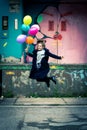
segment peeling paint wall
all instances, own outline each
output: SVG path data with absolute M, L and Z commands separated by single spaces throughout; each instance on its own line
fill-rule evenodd
M 72 65 L 74 66 L 67 66 L 69 67 L 63 66 L 50 66 L 50 68 L 51 68 L 49 73 L 48 76 L 52 76 L 55 75 L 56 77 L 57 82 L 56 86 L 51 80 L 50 83 L 50 88 L 47 88 L 46 84 L 43 82 L 38 82 L 35 80 L 30 79 L 29 76 L 30 70 L 26 69 L 26 65 L 25 67 L 25 71 L 24 69 L 22 70 L 2 70 L 2 82 L 3 94 L 6 95 L 6 93 L 11 92 L 15 96 L 21 96 L 32 97 L 30 96 L 37 97 L 53 97 L 70 96 L 68 97 L 75 96 L 87 96 L 87 65 L 86 67 L 78 66 L 80 65 L 76 66 Z

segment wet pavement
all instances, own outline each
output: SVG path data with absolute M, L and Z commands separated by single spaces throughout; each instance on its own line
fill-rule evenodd
M 6 98 L 2 100 L 0 100 L 0 130 L 87 130 L 87 99 L 85 98 Z

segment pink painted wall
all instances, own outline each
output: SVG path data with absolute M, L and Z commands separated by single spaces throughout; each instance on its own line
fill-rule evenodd
M 87 5 L 83 4 L 84 5 L 76 4 L 77 5 L 73 4 L 69 5 L 70 4 L 60 4 L 58 7 L 58 11 L 56 7 L 49 6 L 43 11 L 45 12 L 49 13 L 48 14 L 46 14 L 42 13 L 43 19 L 44 20 L 40 23 L 41 31 L 48 36 L 53 37 L 55 33 L 57 30 L 57 25 L 58 27 L 58 32 L 62 35 L 62 39 L 60 40 L 56 40 L 48 38 L 46 40 L 46 46 L 52 53 L 57 54 L 61 56 L 64 56 L 64 59 L 58 61 L 52 58 L 50 58 L 49 62 L 53 62 L 57 63 L 57 62 L 61 64 L 83 64 L 87 63 L 87 56 L 86 58 L 87 52 Z M 48 24 L 49 20 L 54 21 L 54 31 L 49 31 L 48 28 Z M 66 21 L 66 31 L 61 31 L 61 22 L 62 20 Z M 64 16 L 60 18 L 60 14 L 67 14 L 65 13 L 69 13 L 69 15 Z M 38 33 L 37 36 L 38 37 L 40 38 L 44 36 L 40 33 Z M 50 14 L 52 14 L 52 17 L 51 15 L 47 15 Z

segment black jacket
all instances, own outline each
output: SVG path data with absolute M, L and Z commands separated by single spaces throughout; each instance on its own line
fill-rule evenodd
M 45 49 L 45 55 L 43 59 L 42 57 L 41 63 L 41 67 L 38 69 L 36 65 L 36 62 L 37 58 L 36 60 L 37 56 L 37 50 L 35 50 L 34 49 L 33 54 L 27 53 L 29 56 L 33 57 L 32 66 L 31 73 L 30 71 L 30 76 L 29 77 L 33 79 L 40 79 L 38 78 L 42 79 L 47 76 L 47 74 L 49 71 L 49 66 L 48 61 L 50 56 L 51 57 L 57 59 L 61 59 L 61 57 L 53 54 L 49 52 L 49 50 L 45 48 L 44 51 Z

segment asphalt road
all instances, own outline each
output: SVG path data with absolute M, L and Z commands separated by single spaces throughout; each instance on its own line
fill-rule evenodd
M 1 105 L 0 108 L 0 130 L 87 130 L 87 105 L 69 106 L 49 106 L 45 105 L 41 106 L 31 106 L 13 105 Z

